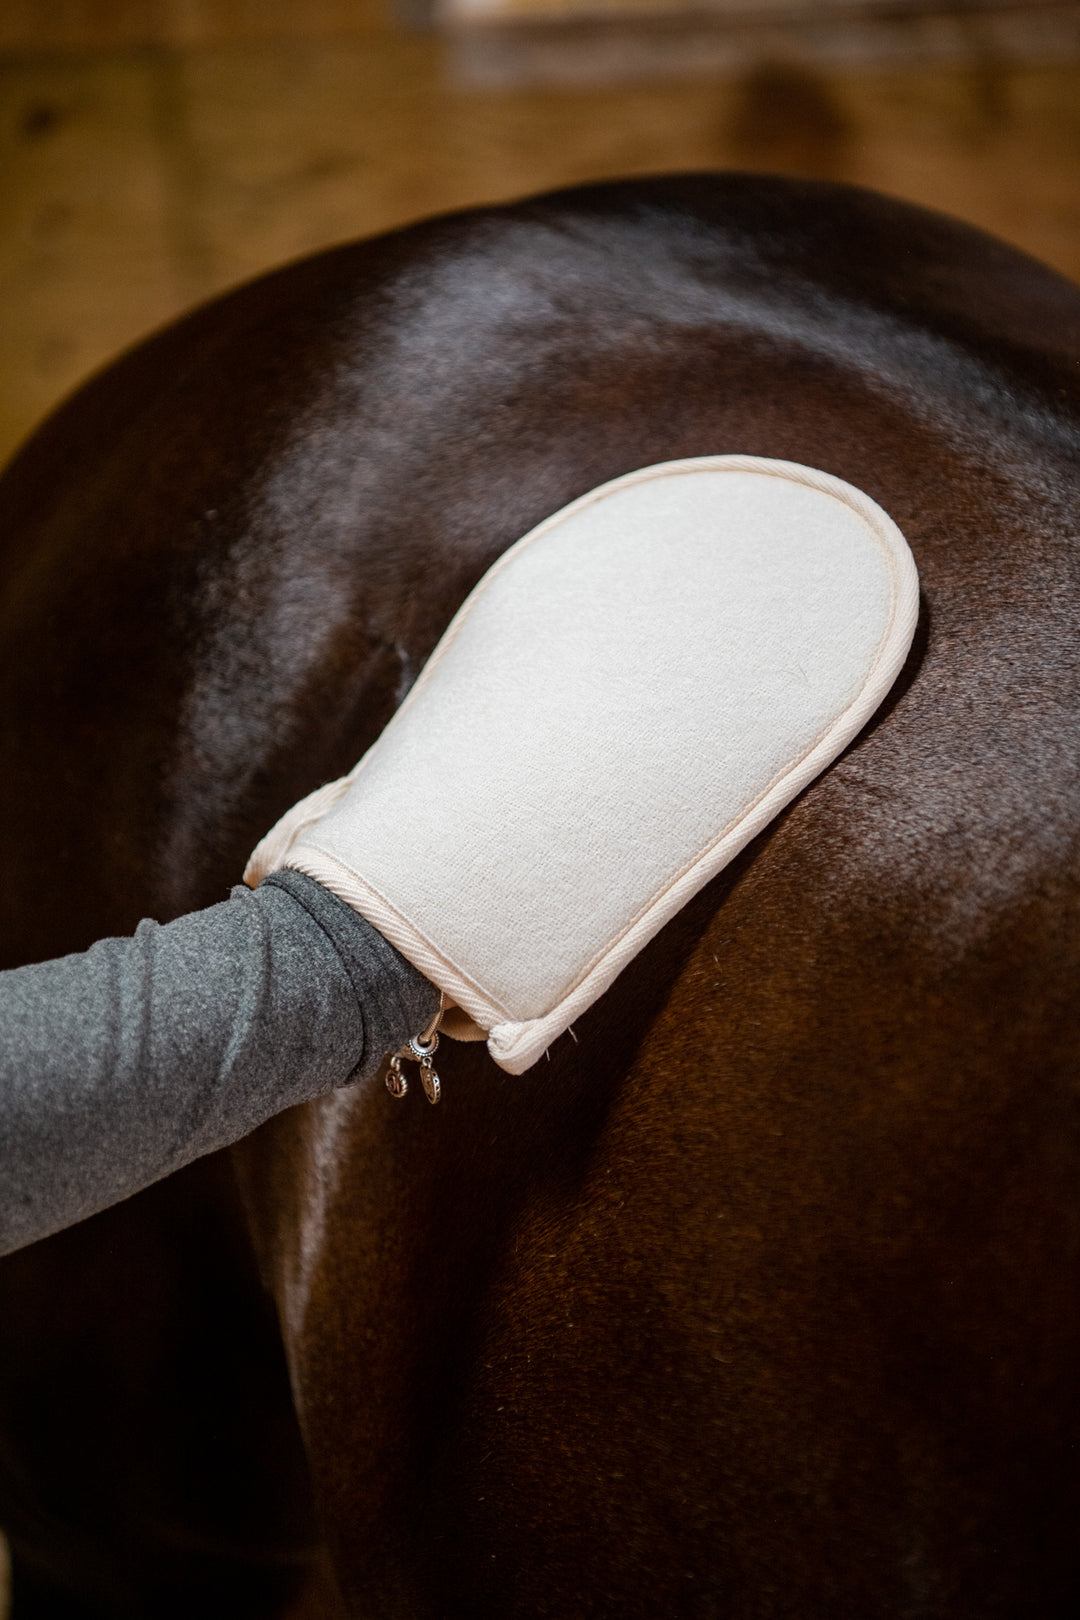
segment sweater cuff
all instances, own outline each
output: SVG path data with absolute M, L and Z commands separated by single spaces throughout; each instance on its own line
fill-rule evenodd
M 282 890 L 312 918 L 332 944 L 350 980 L 364 1026 L 364 1052 L 349 1079 L 355 1080 L 368 1073 L 388 1054 L 394 1052 L 432 1023 L 440 1009 L 441 993 L 359 913 L 317 881 L 296 870 L 281 868 L 268 875 L 259 886 Z

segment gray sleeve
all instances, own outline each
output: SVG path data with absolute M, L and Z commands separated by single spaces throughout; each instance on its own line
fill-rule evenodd
M 440 995 L 388 942 L 340 900 L 302 874 L 282 871 L 253 891 L 238 886 L 227 901 L 163 926 L 144 920 L 132 938 L 101 940 L 85 953 L 0 973 L 0 1254 L 26 1244 L 117 1202 L 200 1156 L 239 1139 L 278 1111 L 376 1073 L 384 1057 L 432 1022 Z

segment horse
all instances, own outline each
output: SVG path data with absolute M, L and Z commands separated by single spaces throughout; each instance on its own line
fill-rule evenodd
M 291 265 L 218 299 L 126 354 L 75 394 L 29 441 L 0 481 L 0 680 L 3 966 L 54 956 L 224 898 L 259 835 L 300 795 L 347 770 L 387 723 L 466 593 L 515 538 L 586 490 L 644 464 L 740 452 L 821 467 L 872 495 L 907 535 L 921 573 L 921 617 L 908 663 L 885 704 L 847 751 L 665 929 L 527 1075 L 509 1077 L 478 1046 L 443 1044 L 440 1107 L 364 1084 L 287 1112 L 238 1145 L 0 1264 L 0 1516 L 13 1546 L 15 1619 L 202 1615 L 377 1620 L 658 1619 L 1059 1620 L 1080 1602 L 1078 1401 L 1080 808 L 1080 292 L 1047 268 L 964 224 L 856 188 L 764 176 L 695 174 L 593 185 L 428 221 Z M 438 757 L 415 791 L 438 792 Z

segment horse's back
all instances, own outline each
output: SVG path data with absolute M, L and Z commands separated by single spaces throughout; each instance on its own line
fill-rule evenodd
M 2 615 L 9 766 L 0 792 L 22 872 L 7 894 L 10 959 L 76 947 L 100 932 L 216 899 L 260 832 L 295 796 L 346 767 L 386 721 L 470 584 L 519 533 L 587 488 L 641 464 L 732 451 L 800 461 L 849 479 L 885 506 L 912 543 L 925 593 L 920 636 L 893 698 L 847 754 L 680 916 L 537 1068 L 512 1081 L 475 1049 L 445 1050 L 445 1102 L 436 1113 L 371 1091 L 343 1093 L 272 1123 L 237 1155 L 253 1232 L 278 1301 L 301 1419 L 340 1575 L 357 1615 L 1059 1615 L 1076 1603 L 1076 1259 L 1077 672 L 1080 294 L 1026 259 L 957 225 L 856 192 L 761 180 L 696 178 L 597 189 L 439 222 L 298 266 L 212 307 L 111 370 L 32 444 L 0 490 L 9 540 Z

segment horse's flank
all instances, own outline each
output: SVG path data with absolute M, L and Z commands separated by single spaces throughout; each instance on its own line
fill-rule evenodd
M 212 1560 L 261 1616 L 304 1576 L 313 1532 L 288 1398 L 246 1259 L 230 1177 L 238 1171 L 247 1228 L 273 1295 L 322 1522 L 349 1614 L 420 1620 L 462 1616 L 999 1617 L 1065 1615 L 1077 1600 L 1077 1111 L 1077 669 L 1080 294 L 1021 255 L 944 219 L 851 190 L 738 176 L 605 186 L 435 222 L 295 266 L 208 307 L 103 373 L 33 440 L 0 484 L 4 824 L 14 860 L 1 902 L 6 963 L 52 954 L 220 898 L 259 835 L 295 798 L 347 769 L 394 711 L 465 592 L 510 542 L 586 489 L 649 462 L 736 451 L 818 466 L 864 489 L 901 525 L 925 589 L 921 627 L 906 670 L 882 712 L 830 771 L 677 918 L 540 1066 L 511 1080 L 474 1047 L 446 1051 L 441 1108 L 354 1090 L 282 1116 L 232 1155 L 0 1267 L 5 1307 L 24 1313 L 4 1352 L 1 1502 L 23 1562 L 122 1613 L 145 1612 L 164 1546 L 175 1586 L 213 1611 Z M 11 1416 L 45 1373 L 128 1412 L 114 1379 L 119 1322 L 157 1454 L 132 1435 L 110 1502 L 150 1473 L 158 1506 L 118 1530 L 76 1490 L 44 1512 L 72 1471 L 62 1445 Z M 262 1370 L 258 1391 L 220 1348 L 225 1278 L 235 1276 L 234 1329 Z M 169 1412 L 158 1382 L 179 1300 L 200 1370 L 179 1357 Z M 227 1438 L 184 1470 L 185 1433 L 226 1422 Z M 158 1292 L 118 1306 L 115 1280 L 153 1267 Z M 57 1350 L 59 1311 L 73 1312 L 83 1356 Z M 235 1488 L 220 1504 L 205 1484 L 224 1456 Z M 231 1234 L 211 1268 L 198 1262 L 216 1229 Z M 192 1209 L 186 1249 L 172 1244 L 179 1209 Z M 65 1277 L 94 1276 L 76 1311 Z M 278 1463 L 255 1446 L 275 1424 Z

